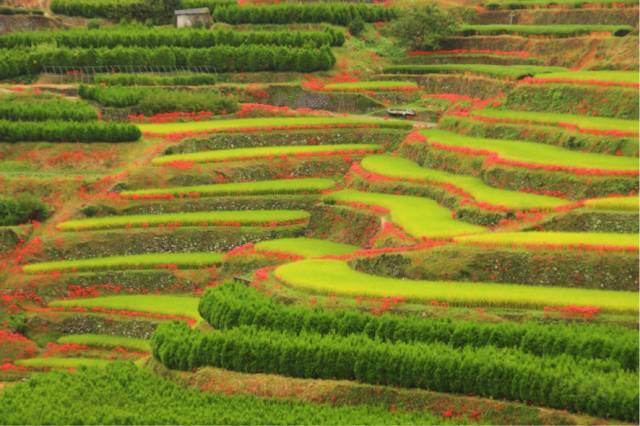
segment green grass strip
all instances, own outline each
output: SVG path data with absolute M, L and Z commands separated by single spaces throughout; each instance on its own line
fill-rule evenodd
M 98 334 L 76 334 L 64 336 L 58 339 L 58 343 L 63 344 L 77 344 L 86 345 L 94 347 L 105 348 L 109 349 L 121 347 L 129 350 L 133 350 L 143 352 L 150 352 L 151 350 L 149 342 L 147 340 L 127 337 Z
M 613 197 L 599 198 L 586 200 L 585 206 L 598 210 L 609 210 L 632 211 L 637 212 L 640 208 L 640 198 L 637 196 L 631 196 L 627 197 Z
M 624 83 L 639 84 L 639 77 L 637 72 L 633 71 L 568 71 L 566 72 L 554 72 L 539 76 L 536 76 L 537 79 L 561 79 L 583 81 L 598 81 L 618 83 Z
M 515 79 L 547 73 L 563 71 L 568 70 L 563 67 L 558 67 L 527 65 L 503 65 L 481 64 L 434 64 L 430 65 L 402 65 L 392 66 L 384 68 L 383 72 L 389 74 L 419 74 L 442 73 L 471 73 L 499 77 L 505 77 Z
M 471 306 L 507 306 L 541 308 L 545 306 L 563 306 L 567 305 L 594 306 L 613 311 L 638 311 L 637 293 L 631 292 L 519 285 L 470 282 L 450 282 L 397 279 L 371 275 L 354 270 L 346 262 L 335 260 L 310 259 L 291 263 L 280 266 L 274 272 L 276 277 L 290 287 L 319 293 L 349 296 L 361 296 L 384 297 L 399 296 L 411 300 L 425 302 L 436 300 L 455 304 Z
M 390 219 L 410 234 L 416 237 L 437 238 L 445 238 L 463 234 L 484 232 L 487 228 L 452 219 L 451 210 L 441 206 L 433 200 L 421 197 L 364 192 L 352 190 L 344 190 L 328 194 L 323 198 L 327 201 L 335 201 L 335 202 L 364 204 L 372 207 L 379 206 L 389 211 Z
M 359 126 L 372 126 L 386 128 L 410 128 L 412 124 L 401 120 L 387 120 L 371 117 L 320 117 L 309 116 L 305 117 L 276 117 L 218 120 L 156 124 L 139 124 L 140 131 L 156 134 L 166 134 L 188 132 L 244 131 L 269 130 L 275 128 L 299 128 L 312 127 L 333 128 Z
M 186 196 L 194 193 L 203 196 L 246 195 L 271 194 L 287 194 L 303 192 L 316 192 L 333 188 L 336 182 L 330 179 L 312 178 L 303 178 L 301 179 L 290 179 L 270 180 L 250 182 L 240 182 L 178 187 L 146 189 L 129 191 L 121 191 L 120 196 L 128 198 L 141 198 L 159 196 L 169 194 L 175 196 Z
M 525 163 L 591 169 L 619 170 L 626 171 L 638 169 L 638 158 L 622 157 L 593 153 L 577 152 L 550 145 L 522 141 L 484 138 L 467 136 L 445 131 L 433 129 L 429 129 L 420 132 L 431 142 L 435 142 L 449 146 L 479 150 L 485 150 L 497 153 L 501 158 Z
M 307 257 L 315 257 L 331 255 L 344 255 L 349 254 L 359 249 L 359 247 L 353 245 L 333 242 L 326 240 L 310 238 L 287 238 L 264 241 L 256 243 L 255 248 L 258 251 L 269 251 L 287 253 Z
M 187 317 L 198 320 L 200 319 L 198 308 L 199 298 L 186 296 L 150 295 L 120 295 L 118 296 L 111 296 L 80 299 L 56 300 L 48 304 L 52 307 L 71 307 L 100 308 L 118 310 L 124 310 L 166 315 L 174 315 Z
M 540 112 L 521 111 L 490 109 L 482 109 L 471 112 L 471 117 L 482 117 L 507 121 L 522 122 L 536 124 L 557 125 L 561 123 L 565 123 L 583 129 L 587 129 L 607 131 L 633 132 L 638 133 L 639 129 L 639 122 L 636 120 L 630 120 L 611 118 L 552 113 Z
M 299 156 L 304 157 L 346 154 L 350 155 L 375 152 L 382 150 L 382 146 L 375 144 L 336 144 L 334 145 L 292 146 L 276 146 L 249 148 L 229 149 L 210 151 L 202 151 L 193 153 L 169 155 L 154 158 L 151 164 L 159 165 L 177 162 L 188 162 L 199 163 L 233 161 L 244 161 L 274 157 L 285 156 Z
M 366 81 L 342 83 L 338 83 L 328 84 L 324 86 L 325 90 L 339 91 L 362 90 L 369 90 L 374 91 L 379 89 L 381 90 L 385 90 L 400 88 L 413 88 L 418 89 L 418 86 L 416 82 L 408 81 L 389 81 L 383 80 L 381 81 Z
M 45 368 L 64 369 L 86 367 L 91 367 L 104 368 L 113 361 L 104 359 L 82 358 L 71 358 L 45 357 L 43 358 L 37 358 L 21 359 L 16 361 L 15 364 L 21 366 L 31 368 Z
M 73 220 L 59 224 L 58 229 L 65 231 L 76 231 L 133 228 L 138 228 L 148 226 L 153 226 L 177 224 L 181 226 L 203 226 L 203 224 L 228 226 L 232 224 L 238 224 L 242 226 L 263 225 L 302 221 L 309 219 L 309 212 L 298 210 L 248 210 L 246 211 L 224 211 L 202 212 L 136 215 L 126 216 L 112 216 Z
M 361 162 L 361 167 L 365 170 L 372 173 L 395 179 L 420 180 L 454 185 L 473 196 L 476 201 L 507 207 L 513 209 L 551 208 L 568 204 L 567 200 L 546 196 L 499 189 L 489 186 L 480 179 L 472 176 L 459 175 L 442 171 L 422 167 L 410 160 L 400 157 L 388 155 L 372 155 L 364 158 Z
M 536 245 L 553 245 L 572 246 L 581 245 L 638 247 L 638 234 L 606 233 L 568 232 L 494 232 L 481 235 L 471 235 L 458 237 L 454 238 L 455 241 L 463 243 L 484 243 L 509 246 L 520 246 L 529 244 Z
M 39 273 L 52 271 L 75 272 L 113 270 L 126 270 L 157 269 L 165 265 L 175 265 L 179 268 L 186 269 L 192 269 L 214 265 L 222 263 L 223 253 L 191 252 L 189 253 L 157 253 L 107 257 L 99 258 L 81 259 L 47 262 L 38 263 L 26 265 L 23 268 L 24 272 L 31 273 Z
M 472 25 L 466 24 L 460 26 L 458 31 L 463 35 L 492 35 L 511 34 L 527 36 L 530 35 L 544 35 L 560 37 L 564 37 L 594 33 L 600 33 L 607 32 L 617 36 L 623 36 L 633 31 L 633 27 L 626 25 L 595 25 L 591 24 L 559 25 L 530 25 L 508 24 Z
M 637 5 L 637 0 L 491 0 L 483 3 L 483 5 L 489 9 L 519 9 L 534 8 L 544 6 L 559 5 L 574 8 L 582 8 L 583 4 L 594 5 L 610 5 L 614 4 Z

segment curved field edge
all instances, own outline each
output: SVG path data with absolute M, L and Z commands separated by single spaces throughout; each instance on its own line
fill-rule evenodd
M 469 306 L 490 306 L 540 308 L 547 306 L 596 306 L 605 310 L 623 312 L 638 312 L 637 292 L 629 292 L 504 284 L 436 281 L 406 280 L 371 275 L 354 270 L 346 262 L 335 260 L 321 260 L 313 259 L 295 262 L 279 266 L 274 272 L 275 278 L 290 287 L 318 293 L 332 293 L 346 296 L 401 297 L 407 300 L 423 302 L 442 301 L 456 305 Z

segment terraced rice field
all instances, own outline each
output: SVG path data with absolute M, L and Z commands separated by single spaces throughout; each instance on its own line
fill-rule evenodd
M 472 112 L 472 118 L 496 120 L 498 122 L 508 122 L 528 124 L 533 124 L 550 125 L 575 128 L 581 131 L 587 131 L 592 130 L 604 132 L 611 132 L 616 134 L 637 135 L 639 131 L 639 123 L 635 120 L 628 120 L 611 118 L 552 113 L 525 111 L 517 111 L 494 109 L 483 109 Z
M 497 206 L 502 206 L 513 209 L 531 209 L 536 208 L 540 209 L 557 207 L 568 204 L 567 201 L 557 198 L 521 192 L 504 190 L 489 186 L 480 179 L 472 176 L 458 175 L 433 169 L 421 167 L 413 161 L 401 157 L 385 155 L 366 156 L 361 163 L 362 168 L 368 172 L 388 178 L 404 180 L 411 182 L 432 182 L 444 185 L 453 185 L 469 194 L 477 201 Z
M 202 121 L 179 123 L 153 124 L 143 124 L 139 125 L 142 132 L 157 135 L 188 132 L 227 132 L 267 131 L 277 129 L 333 128 L 366 127 L 399 128 L 407 128 L 411 125 L 401 120 L 384 120 L 366 117 L 287 117 L 253 118 L 229 120 Z
M 501 232 L 479 235 L 464 236 L 455 238 L 456 242 L 484 245 L 500 245 L 517 247 L 521 246 L 534 247 L 592 247 L 600 249 L 625 249 L 638 252 L 639 244 L 637 235 L 633 234 L 605 233 L 538 232 Z
M 380 277 L 359 272 L 349 267 L 346 262 L 335 260 L 320 260 L 312 259 L 291 263 L 281 266 L 275 270 L 275 276 L 282 282 L 291 287 L 325 294 L 332 293 L 349 296 L 363 295 L 375 297 L 403 297 L 411 300 L 424 301 L 443 301 L 453 304 L 477 306 L 516 306 L 523 307 L 572 305 L 581 306 L 595 306 L 614 311 L 638 311 L 638 302 L 632 293 L 627 292 L 577 289 L 571 288 L 510 285 L 506 284 L 417 281 Z
M 191 197 L 195 196 L 202 197 L 237 195 L 285 194 L 316 192 L 327 190 L 335 187 L 335 181 L 330 179 L 310 178 L 297 179 L 271 180 L 246 182 L 237 182 L 217 184 L 162 188 L 143 189 L 119 192 L 121 197 L 135 199 L 148 199 L 174 197 Z
M 449 209 L 442 207 L 432 200 L 420 197 L 366 192 L 350 190 L 344 190 L 329 194 L 324 197 L 325 201 L 355 206 L 362 206 L 372 208 L 380 207 L 388 212 L 390 219 L 411 235 L 422 238 L 448 238 L 456 235 L 483 232 L 487 229 L 483 227 L 453 219 Z
M 360 82 L 337 83 L 328 84 L 324 86 L 324 90 L 335 91 L 372 91 L 403 90 L 407 91 L 412 90 L 418 90 L 418 86 L 415 82 L 407 81 L 358 81 Z
M 121 296 L 109 296 L 84 299 L 80 299 L 58 300 L 52 301 L 49 305 L 53 307 L 72 308 L 99 308 L 103 309 L 142 312 L 164 315 L 172 315 L 186 317 L 196 320 L 200 319 L 198 311 L 198 304 L 199 300 L 197 297 L 181 296 L 155 295 L 123 295 Z
M 113 361 L 103 359 L 83 358 L 63 357 L 65 358 L 51 357 L 44 358 L 37 358 L 23 359 L 16 362 L 16 365 L 29 368 L 42 369 L 75 369 L 85 367 L 104 368 Z
M 434 129 L 421 131 L 430 143 L 436 143 L 449 147 L 474 150 L 480 155 L 489 155 L 493 152 L 500 159 L 528 164 L 535 164 L 561 167 L 568 170 L 575 169 L 601 169 L 606 171 L 636 173 L 638 166 L 638 158 L 618 157 L 601 154 L 589 153 L 580 153 L 553 146 L 521 141 L 480 138 L 465 136 L 454 133 Z
M 512 65 L 506 66 L 502 65 L 480 64 L 438 64 L 436 65 L 401 65 L 384 68 L 384 73 L 391 74 L 422 74 L 445 73 L 467 73 L 485 75 L 495 77 L 501 77 L 513 79 L 520 79 L 527 76 L 535 76 L 547 73 L 553 73 L 567 70 L 562 67 L 555 67 L 528 65 Z
M 535 77 L 542 81 L 547 81 L 551 83 L 564 83 L 562 82 L 581 84 L 596 84 L 600 83 L 605 84 L 609 83 L 614 85 L 618 84 L 623 85 L 628 85 L 638 87 L 639 81 L 638 73 L 631 71 L 578 71 L 576 72 L 569 71 L 565 72 L 553 72 L 543 75 Z
M 599 210 L 611 210 L 634 211 L 638 211 L 640 208 L 640 199 L 636 196 L 631 196 L 629 197 L 612 197 L 593 199 L 587 200 L 584 204 L 588 207 Z
M 167 155 L 154 158 L 152 162 L 155 165 L 165 165 L 180 162 L 203 163 L 238 161 L 247 161 L 263 159 L 271 159 L 281 157 L 298 157 L 302 158 L 309 157 L 343 155 L 360 155 L 380 151 L 382 147 L 376 144 L 342 144 L 338 145 L 304 146 L 282 146 L 218 150 L 214 151 L 205 151 L 186 154 L 181 154 Z
M 101 258 L 70 260 L 37 263 L 26 265 L 23 268 L 26 273 L 43 273 L 52 271 L 69 272 L 100 271 L 109 270 L 126 270 L 155 269 L 169 266 L 170 265 L 185 269 L 193 269 L 205 267 L 222 263 L 223 253 L 212 253 L 192 252 L 190 253 L 158 253 L 123 256 L 116 256 Z
M 97 334 L 75 334 L 64 336 L 58 339 L 58 343 L 63 344 L 75 344 L 101 348 L 123 348 L 136 351 L 145 352 L 150 352 L 150 346 L 148 340 L 127 337 Z
M 89 231 L 113 229 L 145 228 L 150 227 L 171 226 L 256 226 L 273 225 L 304 222 L 308 219 L 309 215 L 306 211 L 275 210 L 255 210 L 251 211 L 221 211 L 172 214 L 117 216 L 72 220 L 59 224 L 58 228 L 63 231 Z
M 259 242 L 255 245 L 255 249 L 259 252 L 277 252 L 286 253 L 299 256 L 308 257 L 337 256 L 349 254 L 359 249 L 357 246 L 329 241 L 320 239 L 306 238 L 285 238 Z
M 460 29 L 460 33 L 466 35 L 495 35 L 508 34 L 524 36 L 539 35 L 545 35 L 559 37 L 566 37 L 582 35 L 594 33 L 610 33 L 616 36 L 624 36 L 633 31 L 633 27 L 626 25 L 616 25 L 582 24 L 578 25 L 568 24 L 546 25 L 500 24 L 491 24 L 487 25 L 462 25 Z

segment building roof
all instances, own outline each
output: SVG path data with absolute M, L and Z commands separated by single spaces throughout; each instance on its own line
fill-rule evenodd
M 210 14 L 210 13 L 209 9 L 205 7 L 206 8 L 198 8 L 188 9 L 176 10 L 174 11 L 175 15 L 187 15 L 206 14 Z

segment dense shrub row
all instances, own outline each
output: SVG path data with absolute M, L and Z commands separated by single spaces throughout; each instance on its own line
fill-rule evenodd
M 110 28 L 89 30 L 85 29 L 72 29 L 64 31 L 47 31 L 10 33 L 0 36 L 0 48 L 11 48 L 35 46 L 41 44 L 56 43 L 59 47 L 80 48 L 113 48 L 118 46 L 129 47 L 154 47 L 169 46 L 199 48 L 203 48 L 221 45 L 238 46 L 250 44 L 267 45 L 275 45 L 295 47 L 320 47 L 324 45 L 341 46 L 344 42 L 344 33 L 330 28 L 324 31 L 241 31 L 221 30 L 152 28 L 143 26 L 123 26 Z
M 292 48 L 281 46 L 250 45 L 235 47 L 226 45 L 200 49 L 169 47 L 152 48 L 126 47 L 87 49 L 50 48 L 38 49 L 5 49 L 0 52 L 0 80 L 28 74 L 37 74 L 47 67 L 65 67 L 69 69 L 77 67 L 110 67 L 119 69 L 129 67 L 176 67 L 197 69 L 205 66 L 209 71 L 222 72 L 291 71 L 307 72 L 330 69 L 335 64 L 335 57 L 328 46 L 324 46 L 319 49 L 311 48 Z
M 235 6 L 226 6 L 216 7 L 213 11 L 214 21 L 232 24 L 280 24 L 303 23 L 318 23 L 323 22 L 346 26 L 358 17 L 366 22 L 387 21 L 397 17 L 394 9 L 378 5 L 338 3 L 288 3 L 279 5 L 261 6 L 245 5 L 241 7 Z M 202 3 L 198 0 L 188 0 L 195 4 Z
M 141 136 L 141 132 L 137 126 L 130 124 L 122 124 L 102 122 L 73 122 L 57 121 L 29 122 L 25 121 L 19 122 L 0 120 L 0 142 L 28 142 L 37 141 L 60 142 L 129 142 L 138 140 Z
M 118 21 L 122 19 L 144 21 L 148 19 L 164 15 L 164 11 L 154 5 L 161 2 L 154 3 L 148 0 L 52 0 L 50 7 L 53 13 L 74 16 L 81 16 L 89 18 L 104 18 Z
M 21 194 L 15 197 L 0 197 L 0 226 L 6 226 L 22 224 L 32 221 L 42 221 L 46 219 L 49 213 L 47 207 L 38 199 L 29 194 Z
M 627 369 L 636 370 L 638 362 L 638 342 L 634 333 L 619 329 L 591 326 L 579 326 L 568 324 L 545 325 L 533 322 L 522 324 L 506 322 L 496 324 L 437 318 L 404 317 L 393 315 L 378 316 L 352 311 L 332 311 L 296 306 L 279 305 L 253 289 L 237 283 L 229 283 L 209 290 L 201 299 L 199 307 L 200 315 L 217 329 L 227 329 L 247 325 L 297 334 L 303 331 L 338 335 L 364 334 L 373 339 L 395 342 L 437 342 L 446 343 L 458 348 L 466 346 L 480 347 L 490 345 L 498 347 L 514 348 L 537 355 L 555 355 L 566 354 L 588 358 L 614 359 Z
M 437 391 L 470 394 L 495 398 L 525 401 L 549 407 L 632 421 L 638 420 L 638 392 L 636 375 L 616 368 L 615 364 L 599 360 L 579 361 L 569 356 L 539 357 L 512 349 L 501 349 L 490 346 L 478 348 L 466 347 L 459 349 L 440 343 L 423 344 L 419 343 L 381 342 L 362 335 L 339 336 L 305 332 L 294 334 L 244 327 L 206 334 L 191 329 L 184 323 L 174 322 L 159 325 L 152 339 L 152 354 L 169 368 L 186 370 L 203 366 L 213 366 L 250 373 L 272 373 L 305 378 L 329 378 L 355 380 L 366 383 L 428 389 Z
M 119 73 L 117 74 L 99 74 L 94 77 L 94 82 L 98 84 L 129 86 L 139 85 L 140 86 L 189 86 L 212 85 L 216 84 L 218 80 L 217 74 L 204 74 L 194 73 L 190 74 L 170 75 L 136 74 Z
M 238 110 L 238 102 L 234 97 L 223 95 L 216 91 L 207 90 L 194 92 L 190 91 L 152 88 L 86 86 L 82 85 L 79 89 L 80 96 L 86 99 L 90 99 L 108 107 L 125 107 L 136 106 L 139 112 L 148 116 L 166 112 L 193 112 L 208 111 L 217 114 L 233 113 Z
M 18 7 L 4 6 L 0 6 L 0 15 L 24 15 L 22 14 L 31 15 L 44 15 L 44 11 L 41 9 L 28 8 Z
M 187 388 L 138 367 L 132 364 L 117 363 L 108 366 L 103 370 L 95 368 L 85 369 L 75 372 L 59 372 L 34 376 L 29 382 L 6 388 L 0 403 L 0 417 L 5 424 L 67 424 L 78 423 L 80 419 L 88 424 L 182 425 L 303 424 L 331 425 L 376 424 L 449 424 L 450 422 L 438 416 L 420 411 L 410 412 L 390 412 L 386 406 L 360 405 L 333 406 L 322 404 L 265 399 L 250 395 L 220 395 Z
M 22 97 L 12 96 L 4 98 L 0 101 L 0 120 L 19 121 L 44 121 L 48 120 L 71 121 L 94 121 L 98 119 L 98 115 L 95 109 L 83 102 L 76 102 L 60 98 L 42 96 L 40 97 Z

